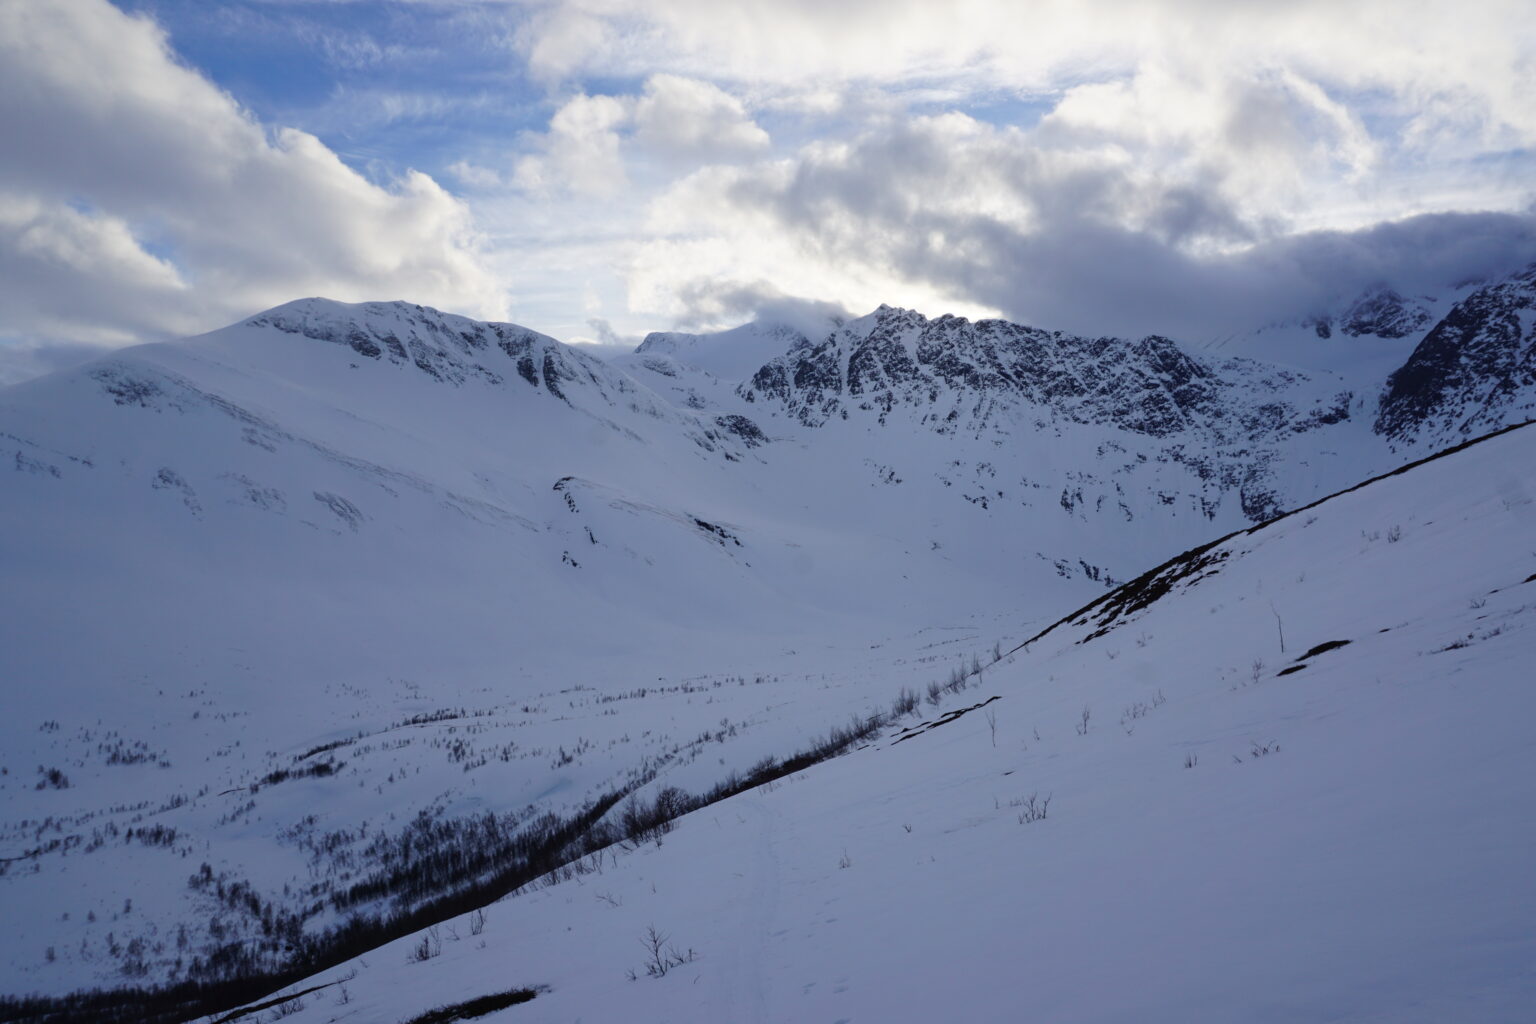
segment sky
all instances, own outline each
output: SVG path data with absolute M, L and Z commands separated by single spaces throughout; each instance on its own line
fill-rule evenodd
M 293 298 L 404 299 L 479 318 L 511 320 L 569 341 L 634 345 L 648 330 L 722 328 L 755 317 L 863 313 L 882 303 L 1087 333 L 1168 335 L 1196 342 L 1329 310 L 1376 283 L 1429 292 L 1536 260 L 1536 19 L 1525 0 L 1239 3 L 1228 0 L 956 0 L 517 0 L 0 0 L 0 324 L 0 383 L 25 379 L 107 348 L 208 331 Z

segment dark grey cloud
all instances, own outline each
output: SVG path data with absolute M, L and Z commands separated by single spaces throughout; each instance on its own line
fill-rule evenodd
M 831 154 L 806 153 L 788 175 L 780 167 L 739 175 L 723 188 L 723 201 L 743 215 L 769 221 L 826 264 L 861 267 L 1043 327 L 1104 334 L 1162 333 L 1197 341 L 1334 310 L 1382 282 L 1406 293 L 1436 291 L 1536 261 L 1536 216 L 1531 212 L 1455 212 L 1427 214 L 1355 230 L 1293 233 L 1242 211 L 1228 195 L 1220 169 L 1210 167 L 1179 177 L 1160 178 L 1124 161 L 1085 161 L 1034 146 L 1023 133 L 959 126 L 932 119 L 893 124 Z M 732 306 L 721 299 L 735 287 L 761 294 L 771 285 L 717 283 L 682 294 L 699 319 L 707 320 Z
M 1333 313 L 1371 287 L 1386 283 L 1405 293 L 1431 293 L 1500 274 L 1536 260 L 1536 216 L 1506 213 L 1439 213 L 1348 231 L 1309 232 L 1264 242 L 1233 255 L 1196 257 L 1151 235 L 1093 223 L 1054 224 L 1047 232 L 1027 235 L 985 224 L 973 225 L 986 256 L 971 267 L 941 266 L 930 260 L 916 265 L 979 300 L 1003 309 L 1010 317 L 1053 327 L 1093 333 L 1140 334 L 1153 332 L 1200 340 L 1298 318 Z
M 790 327 L 809 337 L 816 337 L 857 314 L 837 304 L 787 295 L 770 282 L 758 280 L 750 283 L 711 281 L 692 281 L 681 288 L 679 298 L 690 311 L 680 319 L 677 326 L 684 331 L 735 320 L 756 319 Z

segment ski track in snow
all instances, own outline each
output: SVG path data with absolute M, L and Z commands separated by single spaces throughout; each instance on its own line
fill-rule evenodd
M 719 809 L 722 815 L 741 814 L 749 820 L 754 834 L 751 850 L 751 865 L 744 875 L 740 905 L 742 912 L 738 938 L 732 947 L 727 968 L 721 972 L 719 984 L 727 1019 L 755 1024 L 766 1024 L 775 1019 L 769 1012 L 764 976 L 773 957 L 775 941 L 781 933 L 776 928 L 780 878 L 779 859 L 775 849 L 780 818 L 772 804 L 772 794 L 755 793 L 730 802 Z

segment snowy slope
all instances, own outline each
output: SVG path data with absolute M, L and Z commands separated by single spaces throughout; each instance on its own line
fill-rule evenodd
M 748 379 L 761 368 L 793 347 L 809 340 L 801 330 L 782 324 L 755 322 L 714 334 L 690 334 L 678 332 L 658 332 L 648 335 L 633 354 L 640 359 L 669 358 L 689 368 L 701 371 L 716 379 L 737 383 Z
M 1529 722 L 1536 709 L 1528 671 L 1536 652 L 1536 429 L 1505 434 L 1179 559 L 1015 651 L 939 710 L 924 708 L 878 742 L 782 782 L 690 814 L 662 843 L 608 856 L 599 871 L 535 887 L 488 908 L 481 931 L 467 918 L 438 929 L 419 960 L 413 936 L 305 983 L 330 985 L 288 1005 L 293 1022 L 391 1021 L 509 987 L 548 986 L 506 1020 L 1275 1021 L 1525 1021 L 1536 996 L 1536 895 L 1529 873 L 1536 791 Z M 643 936 L 654 926 L 682 962 L 650 978 Z
M 482 821 L 515 832 L 545 813 L 575 815 L 612 793 L 673 785 L 695 794 L 924 686 L 1175 553 L 1403 462 L 1374 421 L 1382 380 L 1193 354 L 1167 339 L 1091 339 L 885 308 L 817 336 L 762 323 L 717 336 L 661 335 L 609 364 L 513 324 L 483 324 L 404 303 L 349 305 L 310 298 L 187 342 L 145 347 L 0 393 L 0 455 L 9 465 L 0 502 L 0 641 L 8 683 L 0 747 L 0 916 L 30 922 L 4 949 L 0 995 L 210 977 L 213 956 L 241 949 L 263 970 L 282 965 L 293 944 L 361 914 L 413 912 L 428 896 L 377 887 L 394 852 Z M 1484 420 L 1516 418 L 1531 387 L 1510 371 L 1511 395 Z
M 197 340 L 143 348 L 5 392 L 0 425 L 11 465 L 0 510 L 0 638 L 9 682 L 0 760 L 0 914 L 33 923 L 8 951 L 7 993 L 185 978 L 208 949 L 269 937 L 272 913 L 298 915 L 309 930 L 337 924 L 339 910 L 315 909 L 317 882 L 330 891 L 368 878 L 372 843 L 406 837 L 419 813 L 450 823 L 490 812 L 518 822 L 537 812 L 567 813 L 649 771 L 698 791 L 885 698 L 890 679 L 925 677 L 935 660 L 989 644 L 1024 607 L 1039 617 L 1102 586 L 1080 576 L 1064 580 L 1033 538 L 977 529 L 925 504 L 893 506 L 842 450 L 810 452 L 789 444 L 776 464 L 750 421 L 675 407 L 631 377 L 520 327 L 478 324 L 401 303 L 356 307 L 307 299 Z M 227 890 L 259 893 L 243 910 L 187 882 L 206 862 Z M 992 542 L 1024 571 L 999 576 L 979 556 Z

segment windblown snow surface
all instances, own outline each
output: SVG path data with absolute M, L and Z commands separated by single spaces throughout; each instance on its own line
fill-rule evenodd
M 523 891 L 488 908 L 478 936 L 470 918 L 395 943 L 305 984 L 330 984 L 300 999 L 292 1022 L 393 1021 L 502 988 L 548 986 L 532 1001 L 493 1018 L 515 1021 L 1525 1021 L 1536 1003 L 1536 889 L 1532 876 L 1536 774 L 1529 769 L 1536 655 L 1536 429 L 1502 435 L 1174 561 L 983 669 L 980 680 L 936 709 L 926 706 L 875 742 L 833 761 L 687 816 L 661 842 L 607 855 L 599 871 Z M 652 978 L 643 938 L 653 926 L 683 962 Z M 436 955 L 413 958 L 424 939 Z

